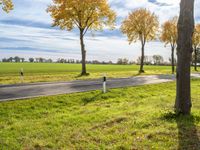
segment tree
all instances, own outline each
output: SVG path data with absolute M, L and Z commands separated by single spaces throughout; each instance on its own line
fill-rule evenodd
M 3 57 L 2 62 L 8 62 L 8 59 L 4 58 Z
M 20 62 L 20 57 L 16 56 L 13 58 L 15 62 Z
M 40 57 L 39 59 L 38 57 L 38 59 L 40 63 L 44 63 L 45 62 L 45 58 Z
M 29 58 L 29 62 L 32 62 L 30 63 L 34 62 L 34 58 Z
M 200 46 L 200 24 L 197 24 L 195 27 L 195 28 L 193 36 L 193 43 L 194 57 L 194 68 L 196 72 L 197 70 L 197 65 L 198 53 L 198 49 Z
M 144 67 L 144 55 L 145 57 L 144 50 L 146 42 L 153 40 L 156 38 L 156 32 L 158 29 L 159 25 L 158 18 L 155 14 L 150 12 L 149 10 L 142 8 L 140 9 L 138 9 L 129 14 L 128 18 L 125 19 L 122 24 L 121 29 L 122 32 L 127 35 L 129 43 L 130 44 L 139 40 L 140 40 L 142 46 L 141 51 L 142 52 L 141 57 L 140 69 L 139 72 L 142 73 L 144 72 L 143 65 Z
M 67 60 L 62 58 L 59 58 L 57 61 L 57 63 L 67 63 Z
M 167 45 L 168 44 L 170 44 L 171 48 L 171 56 L 172 70 L 172 74 L 174 74 L 175 70 L 175 63 L 174 52 L 177 46 L 177 27 L 178 17 L 175 17 L 170 20 L 165 22 L 162 26 L 162 31 L 160 39 Z
M 8 13 L 9 11 L 13 9 L 13 4 L 11 0 L 0 0 L 0 5 L 2 5 L 2 9 L 6 12 Z
M 130 61 L 126 58 L 123 58 L 123 65 L 127 65 L 129 62 Z
M 196 53 L 195 55 L 193 52 L 192 59 L 192 64 L 198 63 L 195 65 L 199 66 L 197 65 L 200 64 L 200 48 L 197 48 Z
M 54 4 L 55 5 L 50 5 L 47 10 L 51 15 L 51 16 L 54 20 L 53 21 L 53 26 L 59 26 L 62 30 L 66 29 L 70 31 L 76 27 L 79 29 L 80 36 L 80 40 L 82 59 L 82 70 L 81 75 L 87 75 L 86 66 L 86 51 L 84 41 L 84 37 L 88 30 L 102 30 L 104 26 L 109 26 L 112 30 L 114 27 L 114 23 L 116 19 L 116 15 L 114 11 L 110 9 L 110 7 L 107 0 L 72 0 L 68 1 L 64 0 L 53 0 Z
M 36 62 L 39 63 L 39 58 L 35 58 Z
M 25 58 L 21 58 L 21 62 L 24 62 L 25 60 Z
M 144 61 L 142 62 L 146 65 L 151 65 L 152 64 L 152 60 L 151 56 L 144 56 Z M 136 61 L 136 63 L 137 65 L 141 63 L 141 57 L 138 57 Z
M 120 58 L 117 60 L 117 64 L 122 65 L 127 65 L 129 62 L 130 61 L 126 58 Z
M 177 83 L 176 96 L 175 109 L 176 113 L 186 115 L 191 113 L 192 102 L 191 101 L 191 88 L 190 75 L 191 69 L 190 71 L 191 59 L 193 50 L 192 45 L 192 38 L 194 30 L 194 0 L 181 0 L 180 7 L 180 14 L 178 22 L 178 30 L 177 51 L 178 60 L 177 67 Z
M 10 57 L 6 60 L 9 62 L 13 62 L 13 57 Z
M 164 60 L 164 58 L 162 56 L 158 55 L 153 55 L 153 58 L 154 64 L 159 65 L 163 64 Z
M 51 59 L 47 59 L 46 62 L 48 63 L 52 63 L 54 61 Z
M 174 59 L 174 63 L 176 66 L 177 63 L 177 59 L 175 57 Z M 169 61 L 172 65 L 172 60 L 170 56 Z

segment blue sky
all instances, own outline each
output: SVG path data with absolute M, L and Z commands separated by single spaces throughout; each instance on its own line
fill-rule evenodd
M 80 59 L 81 57 L 78 32 L 75 29 L 73 32 L 63 31 L 57 28 L 52 28 L 51 25 L 52 21 L 50 17 L 46 12 L 47 6 L 52 3 L 52 0 L 14 0 L 15 9 L 11 12 L 7 14 L 0 10 L 0 59 L 5 57 L 16 56 L 16 55 L 27 58 L 32 57 L 40 57 L 51 58 L 55 60 L 59 58 L 66 58 Z M 119 31 L 120 23 L 128 14 L 131 11 L 138 8 L 143 7 L 147 8 L 158 15 L 161 23 L 174 16 L 178 15 L 179 11 L 179 4 L 180 0 L 113 0 L 109 0 L 112 9 L 116 11 L 118 16 L 116 28 L 114 31 L 105 30 L 104 32 L 88 32 L 85 39 L 87 54 L 87 59 L 90 60 L 98 59 L 96 60 L 106 61 L 110 60 L 115 61 L 119 58 L 126 58 L 133 60 L 140 56 L 140 44 L 139 42 L 129 45 L 125 36 Z M 166 61 L 170 56 L 170 47 L 164 47 L 164 44 L 157 41 L 147 43 L 145 53 L 150 56 L 156 54 L 163 55 Z M 200 8 L 200 2 L 196 0 L 195 8 L 195 14 L 196 22 L 199 23 L 200 11 L 196 8 Z

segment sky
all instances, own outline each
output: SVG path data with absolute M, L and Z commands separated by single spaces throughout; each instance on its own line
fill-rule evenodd
M 56 61 L 58 58 L 73 59 L 81 59 L 81 55 L 79 37 L 77 30 L 74 30 L 70 32 L 65 30 L 61 30 L 55 27 L 51 27 L 52 21 L 51 17 L 46 11 L 47 7 L 52 3 L 52 0 L 13 0 L 14 6 L 14 10 L 8 14 L 0 10 L 0 58 L 19 56 L 27 59 L 31 57 L 39 57 L 50 58 Z M 126 18 L 131 11 L 138 8 L 146 8 L 158 15 L 160 23 L 161 24 L 167 20 L 179 14 L 179 6 L 180 0 L 108 0 L 111 7 L 117 14 L 117 18 L 116 29 L 112 31 L 106 29 L 101 32 L 88 32 L 85 38 L 85 42 L 87 53 L 87 60 L 111 61 L 115 62 L 119 58 L 127 58 L 130 60 L 136 60 L 141 54 L 141 46 L 139 42 L 128 44 L 126 36 L 121 33 L 119 29 L 122 21 Z M 170 58 L 170 47 L 165 45 L 157 40 L 147 43 L 145 50 L 145 55 L 151 56 L 154 55 L 162 55 L 166 61 Z M 195 5 L 195 20 L 197 24 L 200 20 L 200 8 L 200 0 L 196 0 Z

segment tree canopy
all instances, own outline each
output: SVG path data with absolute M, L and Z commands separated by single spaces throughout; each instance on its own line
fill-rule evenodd
M 193 37 L 193 46 L 195 49 L 200 47 L 200 24 L 197 24 L 195 27 Z
M 144 43 L 156 39 L 156 33 L 158 29 L 159 25 L 158 17 L 153 13 L 152 14 L 149 10 L 142 8 L 137 10 L 136 10 L 129 14 L 128 18 L 125 19 L 122 24 L 121 31 L 125 34 L 127 35 L 129 43 L 135 42 L 139 40 L 140 40 Z
M 6 12 L 8 13 L 9 11 L 13 9 L 13 4 L 11 0 L 0 0 L 0 5 L 2 5 L 2 9 Z
M 102 30 L 104 26 L 110 26 L 114 29 L 114 24 L 116 17 L 116 15 L 114 11 L 110 9 L 110 7 L 107 1 L 108 0 L 53 0 L 54 4 L 55 5 L 50 5 L 47 10 L 47 11 L 51 13 L 51 15 L 54 20 L 53 26 L 58 26 L 62 29 L 72 30 L 73 28 L 77 27 L 82 30 L 84 35 L 86 33 L 88 29 L 98 30 Z
M 171 47 L 175 48 L 177 44 L 176 45 L 177 39 L 177 29 L 178 17 L 176 17 L 178 16 L 174 17 L 170 20 L 166 21 L 162 26 L 162 30 L 160 40 L 161 38 L 161 41 L 165 42 L 166 46 L 168 44 L 170 44 Z

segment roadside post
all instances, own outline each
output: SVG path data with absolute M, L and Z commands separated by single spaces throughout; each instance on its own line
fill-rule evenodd
M 21 68 L 20 73 L 20 78 L 22 84 L 24 80 L 24 72 L 23 68 Z
M 106 87 L 106 83 L 107 77 L 106 79 L 106 74 L 104 74 L 103 79 L 103 93 L 106 93 L 107 91 Z

